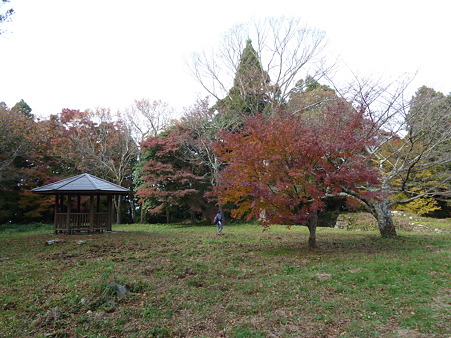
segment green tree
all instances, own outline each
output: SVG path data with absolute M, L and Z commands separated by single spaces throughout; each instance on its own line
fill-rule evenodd
M 270 78 L 267 72 L 263 70 L 258 55 L 252 45 L 252 42 L 249 38 L 246 43 L 246 46 L 242 52 L 233 83 L 233 87 L 229 91 L 228 95 L 223 99 L 218 101 L 212 109 L 218 109 L 220 112 L 228 114 L 235 114 L 249 115 L 258 113 L 262 113 L 266 110 L 270 103 L 271 98 L 269 92 L 270 88 Z
M 448 128 L 451 123 L 451 94 L 445 96 L 444 94 L 426 86 L 422 86 L 417 90 L 410 103 L 410 108 L 409 113 L 407 116 L 407 126 L 409 134 L 419 132 L 428 134 L 431 141 L 440 143 L 438 148 L 445 152 L 451 150 L 451 140 L 442 140 L 443 137 L 447 138 L 447 134 Z
M 323 112 L 326 111 L 329 104 L 334 101 L 343 101 L 329 86 L 321 84 L 311 76 L 307 76 L 305 80 L 300 79 L 290 93 L 290 97 L 286 105 L 286 109 L 294 114 L 305 113 L 303 116 L 313 118 L 315 115 L 321 117 Z
M 296 95 L 315 90 L 328 91 L 334 92 L 334 90 L 333 89 L 326 85 L 321 84 L 313 77 L 309 75 L 304 79 L 306 80 L 302 79 L 297 82 L 294 87 L 290 92 L 290 99 L 291 99 Z
M 33 119 L 34 118 L 33 114 L 31 114 L 32 108 L 22 99 L 12 107 L 11 110 L 12 113 L 19 113 L 25 116 L 25 117 Z

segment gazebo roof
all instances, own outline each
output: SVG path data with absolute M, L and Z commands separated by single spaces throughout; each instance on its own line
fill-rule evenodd
M 32 192 L 43 194 L 83 194 L 87 195 L 96 194 L 112 194 L 110 195 L 128 194 L 130 190 L 121 186 L 112 183 L 86 173 L 80 175 L 61 180 L 44 186 L 32 189 Z

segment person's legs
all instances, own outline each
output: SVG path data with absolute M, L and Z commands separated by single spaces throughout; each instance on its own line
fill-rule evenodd
M 217 232 L 219 235 L 222 231 L 222 221 L 218 221 L 217 224 Z

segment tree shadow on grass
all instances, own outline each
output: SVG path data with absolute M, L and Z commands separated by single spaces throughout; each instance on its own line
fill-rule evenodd
M 385 238 L 375 235 L 362 235 L 354 236 L 348 234 L 342 237 L 336 235 L 331 238 L 329 237 L 317 241 L 318 249 L 309 249 L 306 236 L 304 242 L 292 243 L 281 243 L 278 246 L 276 240 L 270 248 L 266 247 L 261 250 L 262 254 L 272 256 L 316 256 L 330 256 L 346 254 L 377 254 L 381 253 L 388 254 L 401 254 L 407 251 L 424 250 L 436 250 L 446 244 L 449 239 L 444 236 L 436 236 L 424 234 L 406 235 L 401 235 L 391 238 Z

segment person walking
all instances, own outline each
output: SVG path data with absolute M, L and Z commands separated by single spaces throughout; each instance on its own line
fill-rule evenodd
M 220 211 L 219 210 L 214 219 L 214 222 L 217 226 L 217 233 L 218 235 L 222 233 L 223 227 L 223 218 Z

